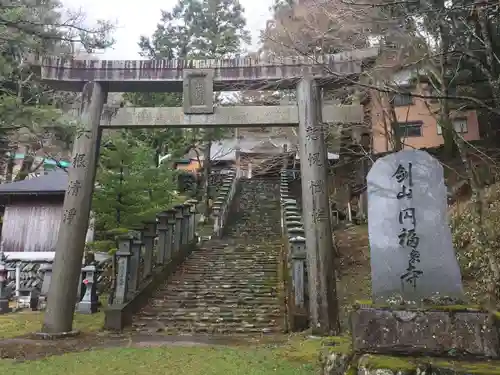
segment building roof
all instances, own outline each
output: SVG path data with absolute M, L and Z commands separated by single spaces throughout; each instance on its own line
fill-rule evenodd
M 58 161 L 54 159 L 37 156 L 36 158 L 36 162 L 43 161 L 44 166 L 48 165 L 57 166 L 58 164 L 62 166 L 63 167 L 68 167 L 72 164 L 70 162 L 62 160 Z M 25 158 L 25 154 L 23 153 L 15 153 L 14 158 L 16 160 L 21 160 Z
M 283 145 L 287 145 L 289 149 L 292 147 L 292 143 L 288 140 L 284 138 L 264 139 L 265 138 L 243 139 L 237 140 L 232 138 L 212 142 L 211 149 L 211 160 L 218 161 L 232 161 L 236 160 L 236 150 L 239 146 L 240 153 L 281 153 L 283 149 Z M 196 159 L 196 155 L 194 151 L 192 151 L 186 156 L 192 159 Z M 199 151 L 201 160 L 203 160 L 203 151 Z
M 1 184 L 0 187 L 0 195 L 17 195 L 50 194 L 64 194 L 66 190 L 68 182 L 68 176 L 67 172 L 61 169 L 56 170 L 37 177 L 9 183 Z

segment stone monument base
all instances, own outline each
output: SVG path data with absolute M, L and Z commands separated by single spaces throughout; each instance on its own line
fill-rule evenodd
M 449 357 L 467 357 L 500 358 L 500 346 L 499 321 L 498 317 L 482 310 L 465 306 L 436 306 L 427 308 L 403 309 L 371 306 L 373 307 L 359 307 L 352 312 L 350 318 L 352 341 L 352 347 L 355 352 L 400 355 L 432 356 Z
M 76 311 L 77 312 L 81 314 L 93 314 L 98 312 L 99 310 L 99 305 L 98 301 L 82 301 L 78 303 L 77 302 Z

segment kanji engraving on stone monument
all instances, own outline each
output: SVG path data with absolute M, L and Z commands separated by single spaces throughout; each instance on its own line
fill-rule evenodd
M 369 237 L 371 253 L 372 287 L 373 299 L 377 302 L 385 302 L 389 299 L 399 297 L 408 302 L 420 303 L 424 299 L 438 296 L 442 297 L 463 298 L 463 293 L 460 270 L 452 245 L 451 234 L 447 218 L 447 192 L 444 182 L 443 169 L 439 162 L 427 153 L 419 150 L 405 150 L 378 159 L 368 174 L 368 215 Z
M 397 168 L 393 176 L 395 177 L 397 182 L 401 183 L 406 181 L 406 184 L 401 184 L 401 191 L 397 195 L 397 199 L 401 199 L 405 197 L 410 198 L 412 197 L 412 188 L 413 184 L 412 177 L 412 163 L 408 163 L 408 167 L 406 169 L 400 164 Z
M 415 210 L 416 209 L 412 207 L 410 208 L 405 208 L 400 211 L 398 215 L 398 220 L 400 224 L 404 224 L 406 222 L 410 222 L 412 226 L 416 226 Z
M 424 274 L 423 270 L 417 268 L 417 263 L 420 263 L 420 254 L 418 247 L 420 240 L 416 233 L 416 211 L 414 207 L 408 207 L 401 210 L 399 214 L 399 222 L 402 226 L 401 231 L 398 236 L 399 244 L 403 250 L 410 249 L 409 256 L 408 266 L 400 277 L 402 283 L 402 289 L 405 289 L 405 282 L 409 284 L 416 290 L 417 284 L 417 280 Z M 397 193 L 396 198 L 399 200 L 405 198 L 411 203 L 413 182 L 412 175 L 412 164 L 411 162 L 406 166 L 398 165 L 395 172 L 392 177 L 401 185 L 401 191 Z

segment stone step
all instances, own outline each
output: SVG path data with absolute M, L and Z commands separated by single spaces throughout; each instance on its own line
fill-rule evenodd
M 227 334 L 242 334 L 246 335 L 251 334 L 273 334 L 281 332 L 280 326 L 274 326 L 254 327 L 237 325 L 233 326 L 218 325 L 216 326 L 205 324 L 207 325 L 194 325 L 190 323 L 180 323 L 173 326 L 162 326 L 161 322 L 153 322 L 155 323 L 153 327 L 150 326 L 150 322 L 137 321 L 133 326 L 135 330 L 140 332 L 143 331 L 150 333 L 152 330 L 158 332 L 164 331 L 172 334 L 177 333 L 183 334 L 187 333 L 194 334 L 199 334 L 203 333 L 208 334 L 218 334 L 222 335 Z
M 163 312 L 168 313 L 177 313 L 181 311 L 188 313 L 193 312 L 211 312 L 219 310 L 223 313 L 228 312 L 239 312 L 254 311 L 260 313 L 272 313 L 282 309 L 281 305 L 277 303 L 272 304 L 244 305 L 219 303 L 217 304 L 201 301 L 192 301 L 183 303 L 178 302 L 151 300 L 150 304 L 142 309 L 140 315 L 144 314 L 144 315 L 149 316 Z
M 248 288 L 252 287 L 256 288 L 263 287 L 271 287 L 277 285 L 278 279 L 270 274 L 269 275 L 255 276 L 251 278 L 246 277 L 242 279 L 238 274 L 230 275 L 219 275 L 205 274 L 199 273 L 201 274 L 183 274 L 181 279 L 175 280 L 171 280 L 168 284 L 164 284 L 164 288 L 168 287 L 168 285 L 177 286 L 196 284 L 194 285 L 202 285 L 205 283 L 210 286 L 214 285 L 220 285 L 222 282 L 225 285 L 231 285 L 235 287 L 244 287 Z
M 231 263 L 235 263 L 246 264 L 244 263 L 252 264 L 265 266 L 269 262 L 277 263 L 278 261 L 277 256 L 278 258 L 279 252 L 270 256 L 263 257 L 261 256 L 250 256 L 246 257 L 242 255 L 241 257 L 236 256 L 232 258 L 228 256 L 220 255 L 213 255 L 201 257 L 194 257 L 188 258 L 196 262 L 197 265 L 203 265 L 204 262 L 214 263 L 218 264 L 223 265 Z
M 279 323 L 278 320 L 267 322 L 226 322 L 213 322 L 187 321 L 180 321 L 176 322 L 175 326 L 178 327 L 185 326 L 183 327 L 204 328 L 210 328 L 214 330 L 219 329 L 237 328 L 246 329 L 258 329 L 267 328 L 278 327 Z M 148 325 L 148 323 L 153 321 L 158 322 L 162 322 L 162 319 L 150 318 L 145 318 L 141 317 L 135 321 L 133 325 L 138 326 L 142 324 Z M 164 323 L 170 327 L 169 320 L 164 320 Z
M 212 293 L 194 292 L 174 291 L 166 290 L 161 292 L 161 296 L 164 299 L 170 299 L 179 296 L 185 299 L 202 299 L 206 301 L 212 300 L 216 300 L 227 301 L 227 303 L 231 303 L 228 301 L 234 301 L 234 303 L 243 303 L 247 301 L 259 301 L 265 298 L 278 298 L 278 292 L 272 293 L 255 293 L 227 292 L 226 293 L 222 292 Z M 160 297 L 158 296 L 154 298 Z
M 220 260 L 212 258 L 211 260 L 207 259 L 195 259 L 182 265 L 183 268 L 198 268 L 205 267 L 205 269 L 210 270 L 210 268 L 217 267 L 230 268 L 236 266 L 240 266 L 251 267 L 257 269 L 261 267 L 265 269 L 272 269 L 279 263 L 277 257 L 272 259 L 266 260 L 253 261 L 249 259 L 237 260 L 233 260 L 223 261 L 221 256 Z
M 269 285 L 274 282 L 278 281 L 276 276 L 276 275 L 278 269 L 257 275 L 246 275 L 242 273 L 246 271 L 243 269 L 238 273 L 233 272 L 225 274 L 222 270 L 215 273 L 205 272 L 201 270 L 188 270 L 174 274 L 174 276 L 179 276 L 169 282 L 172 283 L 192 282 L 197 282 L 205 280 L 223 282 L 227 280 L 227 284 L 239 283 L 242 285 L 248 285 L 248 283 Z
M 234 295 L 239 297 L 244 296 L 273 296 L 277 294 L 278 288 L 260 289 L 227 288 L 218 288 L 214 285 L 212 288 L 208 288 L 204 285 L 199 287 L 189 285 L 185 285 L 187 286 L 176 288 L 172 287 L 163 289 L 159 289 L 160 292 L 165 292 L 161 294 L 165 296 L 165 293 L 171 294 L 182 293 L 182 296 L 191 296 L 191 295 L 204 297 L 211 298 L 218 295 L 223 296 Z
M 200 267 L 209 264 L 213 266 L 224 266 L 237 264 L 244 265 L 250 267 L 256 268 L 261 267 L 266 267 L 271 268 L 275 264 L 279 263 L 279 252 L 270 257 L 258 257 L 254 258 L 246 257 L 242 257 L 242 259 L 229 259 L 225 260 L 223 256 L 212 256 L 200 258 L 189 258 L 190 261 L 182 265 L 185 266 L 193 266 Z
M 176 281 L 172 280 L 169 284 L 165 284 L 158 290 L 165 290 L 169 288 L 177 289 L 186 287 L 189 288 L 203 288 L 205 285 L 208 292 L 211 288 L 215 288 L 219 290 L 226 289 L 245 289 L 245 291 L 272 291 L 277 289 L 277 280 L 270 280 L 266 279 L 258 280 L 243 280 L 239 279 L 234 281 L 228 278 L 222 280 L 217 278 L 213 279 L 203 278 L 205 279 L 191 278 L 184 277 L 182 281 Z M 223 281 L 224 285 L 221 285 Z
M 199 283 L 193 282 L 178 284 L 170 284 L 170 286 L 163 289 L 164 290 L 168 289 L 174 292 L 189 292 L 190 289 L 196 289 L 195 293 L 202 292 L 206 294 L 217 292 L 232 293 L 230 292 L 251 293 L 268 293 L 277 291 L 277 286 L 267 286 L 259 284 L 252 285 L 244 284 L 239 285 L 237 284 L 224 284 L 222 285 L 218 284 L 218 280 L 214 280 L 214 284 L 209 286 L 211 288 L 206 288 L 205 281 L 200 280 Z
M 267 277 L 277 273 L 278 265 L 273 268 L 272 267 L 268 267 L 264 269 L 255 269 L 248 267 L 244 265 L 240 266 L 232 265 L 234 266 L 229 268 L 221 267 L 214 267 L 213 269 L 207 266 L 196 266 L 186 265 L 174 273 L 177 274 L 182 274 L 193 275 L 194 277 L 198 277 L 207 275 L 213 275 L 217 277 L 226 275 L 231 277 L 234 276 L 238 277 L 238 275 L 242 277 L 248 278 L 252 277 L 252 273 L 259 273 L 256 277 Z
M 239 263 L 243 264 L 245 263 L 265 266 L 269 262 L 277 263 L 279 254 L 278 252 L 269 256 L 255 256 L 253 255 L 249 256 L 245 256 L 241 253 L 241 257 L 235 256 L 236 257 L 231 257 L 223 255 L 214 255 L 199 257 L 193 257 L 189 258 L 201 265 L 205 262 L 218 263 L 222 265 L 230 263 Z
M 278 270 L 278 265 L 274 269 L 256 270 L 246 267 L 237 268 L 239 267 L 228 268 L 230 269 L 222 268 L 210 269 L 199 267 L 187 267 L 187 266 L 175 272 L 174 275 L 179 276 L 183 275 L 187 277 L 192 276 L 193 278 L 208 277 L 212 276 L 216 279 L 224 276 L 233 279 L 241 279 L 243 282 L 247 280 L 267 280 L 275 278 Z
M 134 317 L 135 330 L 153 331 L 158 330 L 171 333 L 262 334 L 279 332 L 283 314 L 281 301 L 278 297 L 279 273 L 279 257 L 283 244 L 280 222 L 279 181 L 249 180 L 239 186 L 229 218 L 230 225 L 226 229 L 228 233 L 221 239 L 213 239 L 203 243 L 201 248 L 193 252 L 190 256 L 172 276 L 170 280 L 160 287 L 144 309 Z
M 185 308 L 175 307 L 166 307 L 161 303 L 158 305 L 152 304 L 144 308 L 141 312 L 141 316 L 171 315 L 186 315 L 209 314 L 215 314 L 235 316 L 241 314 L 255 314 L 253 315 L 277 314 L 281 314 L 281 307 L 278 305 L 269 305 L 247 308 L 242 307 L 218 306 L 202 306 Z
M 260 324 L 265 324 L 270 322 L 274 324 L 273 322 L 282 316 L 280 313 L 255 315 L 257 314 L 238 314 L 233 316 L 217 314 L 198 314 L 194 315 L 182 314 L 170 315 L 172 314 L 166 314 L 162 312 L 155 315 L 140 314 L 140 319 L 145 320 L 160 320 L 166 322 L 208 322 L 218 323 L 223 322 L 228 322 L 233 323 L 242 322 Z
M 229 257 L 226 258 L 224 255 L 214 255 L 195 258 L 197 257 L 188 258 L 194 261 L 189 263 L 193 264 L 198 265 L 203 265 L 205 262 L 216 263 L 220 265 L 223 265 L 231 263 L 244 264 L 259 266 L 266 266 L 269 262 L 278 263 L 278 253 L 271 256 L 265 257 L 258 256 L 252 257 L 246 257 L 242 256 L 239 260 L 237 256 L 232 259 Z
M 223 306 L 233 306 L 237 307 L 246 306 L 258 306 L 256 305 L 265 306 L 279 306 L 279 299 L 266 296 L 258 297 L 251 299 L 239 299 L 233 296 L 232 297 L 207 299 L 201 297 L 189 299 L 176 296 L 161 295 L 161 299 L 158 295 L 151 300 L 161 300 L 166 301 L 164 306 L 176 306 L 178 305 L 187 307 L 210 306 L 216 307 Z
M 237 272 L 226 273 L 218 271 L 217 273 L 209 272 L 208 273 L 202 272 L 185 272 L 182 274 L 182 278 L 170 280 L 169 284 L 181 284 L 184 282 L 189 282 L 194 281 L 194 282 L 206 280 L 215 281 L 229 281 L 225 284 L 236 284 L 247 285 L 251 283 L 270 285 L 273 283 L 278 282 L 278 278 L 276 276 L 276 271 L 263 273 L 259 273 L 258 275 L 243 275 L 242 272 L 236 273 Z
M 268 266 L 269 264 L 273 264 L 278 263 L 278 258 L 281 251 L 276 251 L 275 253 L 264 256 L 257 255 L 253 254 L 238 254 L 233 257 L 226 255 L 216 255 L 212 254 L 208 256 L 188 258 L 193 260 L 192 264 L 198 265 L 199 266 L 204 265 L 205 262 L 210 263 L 214 263 L 220 265 L 234 264 L 238 264 L 253 265 L 254 269 L 260 266 Z
M 192 253 L 191 257 L 198 256 L 205 254 L 212 256 L 214 254 L 218 254 L 228 256 L 235 254 L 241 255 L 242 254 L 256 254 L 262 256 L 270 255 L 282 246 L 281 241 L 279 244 L 271 245 L 268 243 L 265 244 L 266 248 L 264 251 L 260 249 L 261 245 L 259 243 L 258 249 L 256 245 L 250 246 L 245 246 L 220 249 L 206 248 L 197 250 Z M 227 245 L 228 247 L 232 245 Z
M 190 267 L 186 267 L 183 269 L 175 272 L 174 274 L 180 278 L 176 279 L 172 279 L 178 281 L 182 281 L 185 277 L 195 279 L 205 278 L 206 277 L 215 280 L 219 280 L 224 277 L 225 277 L 234 282 L 240 280 L 242 284 L 248 281 L 262 280 L 263 282 L 270 281 L 277 281 L 277 273 L 278 267 L 264 271 L 251 269 L 247 267 L 240 269 L 233 268 L 229 269 L 206 269 Z M 182 278 L 179 277 L 182 275 Z

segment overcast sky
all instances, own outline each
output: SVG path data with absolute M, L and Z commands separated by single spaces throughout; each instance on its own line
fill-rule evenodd
M 82 9 L 87 16 L 87 23 L 91 24 L 94 19 L 105 19 L 118 23 L 114 36 L 116 43 L 113 48 L 100 55 L 100 59 L 139 59 L 137 43 L 141 34 L 151 36 L 160 20 L 161 10 L 171 10 L 178 0 L 141 0 L 137 1 L 113 0 L 61 0 L 66 7 L 75 10 Z M 269 9 L 273 0 L 240 0 L 245 9 L 248 29 L 252 32 L 252 46 L 248 47 L 253 50 L 257 46 L 259 33 L 265 26 L 266 21 L 270 19 Z

